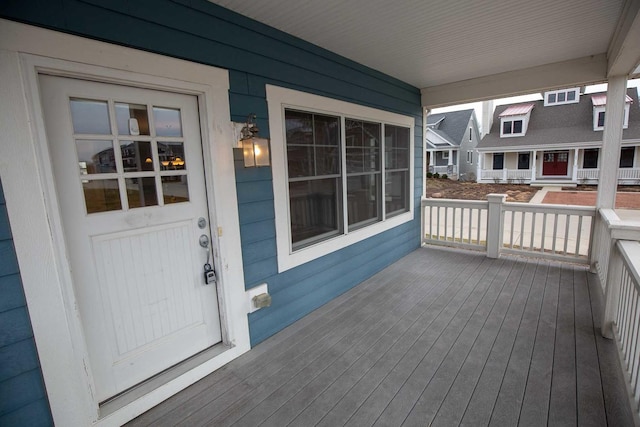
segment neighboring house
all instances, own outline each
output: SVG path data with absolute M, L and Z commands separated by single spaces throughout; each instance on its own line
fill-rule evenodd
M 598 182 L 606 101 L 606 93 L 583 94 L 579 87 L 545 92 L 544 99 L 534 102 L 498 106 L 495 110 L 491 132 L 483 137 L 479 145 L 478 182 L 523 182 L 541 185 L 546 183 L 575 184 L 594 184 Z M 619 184 L 640 184 L 640 112 L 637 89 L 630 87 L 627 91 L 618 177 Z
M 434 114 L 430 114 L 427 118 L 426 143 L 426 151 L 428 171 L 432 173 L 447 174 L 450 179 L 476 180 L 476 172 L 477 154 L 475 149 L 480 140 L 480 134 L 475 113 L 473 109 Z
M 184 2 L 159 0 L 139 6 L 129 2 L 66 1 L 54 4 L 31 1 L 3 3 L 0 7 L 0 144 L 2 148 L 0 206 L 1 281 L 0 292 L 0 425 L 46 425 L 85 426 L 100 422 L 118 426 L 205 376 L 420 246 L 420 204 L 423 156 L 422 109 L 419 89 L 204 0 Z M 242 125 L 255 112 L 261 137 L 270 139 L 271 167 L 245 168 L 233 121 Z M 250 296 L 269 291 L 272 305 L 254 312 Z M 205 263 L 216 269 L 217 283 L 204 284 Z

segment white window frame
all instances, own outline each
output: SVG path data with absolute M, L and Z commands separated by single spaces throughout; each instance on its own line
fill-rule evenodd
M 473 152 L 472 150 L 468 150 L 467 153 L 467 163 L 472 164 L 473 164 Z
M 597 106 L 593 108 L 593 131 L 600 131 L 604 130 L 604 121 L 602 126 L 598 126 L 598 117 L 601 112 L 605 112 L 606 108 L 605 106 Z M 627 129 L 629 124 L 629 118 L 630 104 L 626 103 L 624 108 L 624 112 L 623 129 Z
M 503 138 L 515 137 L 524 136 L 526 133 L 528 125 L 529 114 L 525 115 L 515 116 L 509 116 L 501 118 L 500 129 L 500 136 Z M 522 132 L 518 133 L 513 133 L 504 134 L 504 123 L 508 122 L 512 122 L 511 128 L 513 132 L 513 122 L 522 120 Z
M 544 106 L 551 106 L 568 104 L 579 103 L 580 99 L 580 88 L 570 88 L 568 89 L 562 89 L 553 91 L 549 91 L 544 93 Z M 558 95 L 562 93 L 566 94 L 565 95 L 565 101 L 557 101 Z M 575 93 L 575 97 L 574 100 L 567 100 L 568 96 L 571 92 Z M 549 95 L 553 94 L 556 96 L 556 100 L 552 102 L 549 102 Z
M 441 150 L 442 159 L 445 160 L 449 160 L 449 151 L 447 150 L 443 150 L 442 152 Z
M 266 85 L 271 143 L 273 185 L 276 232 L 276 242 L 278 258 L 278 271 L 282 272 L 336 251 L 410 221 L 414 218 L 414 173 L 415 121 L 413 117 L 393 113 L 304 92 L 271 85 Z M 286 153 L 285 108 L 315 113 L 340 116 L 368 121 L 376 121 L 386 124 L 405 127 L 410 129 L 409 172 L 409 211 L 386 219 L 383 211 L 382 221 L 351 231 L 345 226 L 342 234 L 293 251 L 291 241 Z M 385 186 L 384 182 L 385 170 L 383 165 L 382 172 L 383 179 L 382 194 L 384 199 Z M 342 171 L 346 170 L 343 157 Z M 343 182 L 347 175 L 343 172 Z M 344 216 L 346 222 L 346 212 Z
M 0 170 L 23 285 L 53 420 L 56 425 L 110 426 L 123 424 L 204 377 L 250 349 L 250 341 L 247 317 L 247 297 L 244 287 L 236 193 L 234 187 L 206 172 L 207 186 L 214 191 L 216 202 L 209 204 L 225 237 L 225 245 L 218 246 L 217 238 L 211 239 L 218 250 L 226 285 L 219 288 L 221 320 L 228 344 L 217 353 L 186 369 L 184 373 L 157 387 L 142 388 L 142 397 L 133 397 L 107 414 L 102 412 L 96 399 L 89 370 L 90 365 L 64 244 L 64 238 L 39 97 L 38 76 L 39 72 L 197 95 L 206 166 L 233 181 L 232 129 L 229 124 L 228 71 L 222 69 L 0 19 L 0 79 L 7 95 L 0 99 L 0 144 L 13 161 L 0 163 Z

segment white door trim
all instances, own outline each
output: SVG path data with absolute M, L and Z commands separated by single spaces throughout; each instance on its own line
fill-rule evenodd
M 1 145 L 0 171 L 23 284 L 54 421 L 58 425 L 121 425 L 242 354 L 250 348 L 235 187 L 227 184 L 235 181 L 228 93 L 228 72 L 224 70 L 43 29 L 0 19 L 0 111 Z M 94 397 L 90 377 L 84 367 L 88 358 L 75 301 L 62 235 L 61 219 L 53 184 L 53 178 L 39 96 L 37 76 L 42 70 L 52 74 L 93 79 L 107 82 L 196 95 L 199 104 L 207 187 L 212 194 L 209 206 L 224 234 L 214 241 L 219 252 L 219 272 L 223 286 L 219 291 L 223 338 L 229 349 L 125 406 L 100 419 L 98 403 Z M 213 171 L 224 179 L 213 180 Z

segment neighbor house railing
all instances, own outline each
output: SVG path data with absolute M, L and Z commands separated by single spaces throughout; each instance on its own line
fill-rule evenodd
M 445 174 L 449 174 L 453 175 L 457 174 L 458 169 L 457 165 L 449 165 L 445 166 L 431 166 L 429 170 L 433 173 L 439 173 L 440 175 Z
M 636 183 L 640 183 L 640 168 L 618 168 L 618 181 L 632 184 Z M 584 180 L 595 181 L 599 180 L 599 169 L 590 168 L 588 169 L 578 169 L 577 174 L 577 178 L 579 182 Z
M 591 236 L 595 213 L 595 208 L 590 207 L 509 203 L 505 202 L 506 195 L 489 195 L 487 201 L 454 200 L 448 199 L 426 199 L 422 201 L 423 213 L 423 243 L 486 251 L 489 257 L 498 257 L 502 252 L 571 261 L 587 264 L 589 261 Z
M 515 183 L 521 183 L 527 181 L 531 179 L 531 173 L 532 173 L 530 169 L 503 169 L 501 170 L 481 170 L 480 176 L 482 180 L 491 180 L 500 182 L 505 183 L 511 181 Z
M 615 339 L 622 367 L 627 383 L 630 401 L 637 421 L 640 420 L 640 261 L 640 222 L 620 220 L 612 209 L 600 209 L 595 232 L 597 240 L 593 263 L 602 284 L 605 297 L 605 306 L 602 321 L 602 336 Z

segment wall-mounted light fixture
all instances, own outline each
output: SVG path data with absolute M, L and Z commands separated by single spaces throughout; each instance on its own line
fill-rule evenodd
M 259 130 L 255 122 L 256 116 L 255 114 L 250 114 L 247 119 L 246 123 L 241 130 L 241 137 L 239 143 L 243 151 L 244 163 L 244 167 L 254 167 L 269 166 L 270 164 L 269 139 L 258 137 Z

